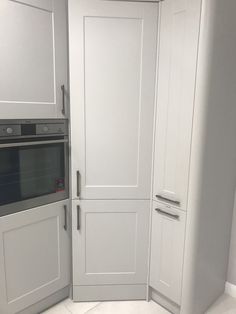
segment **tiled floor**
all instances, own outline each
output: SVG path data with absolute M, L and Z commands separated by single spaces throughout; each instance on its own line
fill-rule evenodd
M 236 298 L 233 298 L 227 295 L 222 295 L 214 305 L 208 310 L 206 314 L 236 314 Z
M 45 314 L 108 314 L 169 314 L 169 312 L 154 302 L 136 301 L 112 302 L 103 302 L 99 303 L 95 302 L 85 303 L 87 302 L 77 303 L 73 303 L 69 298 L 48 310 L 42 313 Z M 224 294 L 209 310 L 206 314 L 236 314 L 236 299 L 228 296 Z
M 42 313 L 45 314 L 102 314 L 169 314 L 169 312 L 154 302 L 136 301 L 110 302 L 104 302 L 98 303 L 94 302 L 88 303 L 74 303 L 68 299 Z

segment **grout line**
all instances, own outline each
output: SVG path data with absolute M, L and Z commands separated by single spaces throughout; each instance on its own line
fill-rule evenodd
M 88 313 L 98 307 L 103 303 L 101 302 L 99 302 L 99 303 L 84 313 L 84 314 Z
M 66 309 L 68 313 L 73 314 L 67 307 L 67 306 L 63 304 L 64 308 Z
M 67 304 L 65 304 L 63 304 L 63 305 L 70 314 L 73 314 L 70 310 L 66 305 Z M 66 300 L 67 301 L 69 299 L 70 300 L 70 298 L 68 298 L 68 299 L 64 300 L 64 302 L 65 303 Z

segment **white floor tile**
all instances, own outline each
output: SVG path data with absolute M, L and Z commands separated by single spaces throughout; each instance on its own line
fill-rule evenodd
M 41 313 L 44 314 L 71 314 L 71 312 L 65 307 L 64 302 L 64 301 L 60 303 L 47 310 Z
M 73 302 L 72 300 L 68 299 L 64 301 L 64 305 L 71 314 L 83 314 L 96 307 L 99 303 L 97 302 Z
M 158 305 L 154 302 L 153 301 L 149 302 L 143 301 L 124 301 L 122 302 L 105 302 L 101 303 L 93 309 L 88 312 L 87 314 L 169 314 L 169 312 Z
M 104 302 L 100 303 L 96 302 L 83 302 L 75 303 L 68 299 L 43 312 L 42 314 L 169 314 L 169 312 L 154 302 L 136 301 L 110 302 Z M 205 314 L 236 314 L 236 299 L 231 297 L 227 295 L 224 295 L 217 300 L 217 301 Z
M 236 299 L 231 297 L 227 295 L 222 295 L 217 301 L 206 313 L 207 314 L 236 314 Z

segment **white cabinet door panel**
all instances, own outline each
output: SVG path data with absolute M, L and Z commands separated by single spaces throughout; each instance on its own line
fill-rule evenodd
M 153 202 L 152 222 L 151 245 L 150 281 L 150 286 L 180 306 L 181 298 L 182 274 L 183 265 L 184 245 L 185 231 L 186 213 L 182 211 L 171 208 L 170 206 L 155 202 Z
M 92 201 L 73 201 L 73 212 L 72 216 L 73 224 L 73 285 L 94 285 L 145 284 L 147 279 L 148 259 L 148 242 L 150 203 L 149 201 Z
M 14 0 L 1 0 L 0 8 L 0 109 L 1 118 L 22 118 L 26 119 L 33 118 L 54 118 L 62 116 L 62 96 L 61 85 L 67 86 L 67 35 L 66 4 L 65 0 L 46 0 L 42 1 L 30 0 L 12 1 Z
M 81 199 L 148 199 L 150 191 L 153 115 L 154 107 L 155 81 L 156 39 L 158 5 L 131 2 L 101 1 L 82 1 L 72 0 L 69 7 L 70 29 L 71 98 L 72 126 L 72 159 L 73 181 L 73 198 L 77 198 L 76 183 L 76 171 L 80 170 L 81 192 Z
M 155 156 L 154 199 L 159 195 L 172 201 L 179 202 L 181 208 L 186 209 L 189 167 L 193 113 L 195 82 L 197 55 L 199 24 L 199 8 L 195 9 L 193 5 L 187 0 L 167 0 L 161 2 L 160 25 L 159 71 L 158 79 L 157 106 L 156 137 Z
M 68 201 L 64 201 L 57 203 L 51 204 L 0 218 L 0 288 L 1 292 L 0 297 L 0 313 L 9 314 L 15 313 L 32 305 L 70 284 L 70 246 L 69 225 L 67 230 L 64 229 L 65 219 L 64 204 L 69 210 Z

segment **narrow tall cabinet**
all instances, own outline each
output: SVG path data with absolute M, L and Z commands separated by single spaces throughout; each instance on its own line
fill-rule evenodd
M 134 299 L 145 299 L 148 268 L 148 244 L 152 161 L 153 124 L 155 93 L 155 80 L 158 10 L 158 3 L 87 0 L 69 0 L 69 7 L 71 110 L 72 150 L 73 261 L 73 300 Z
M 231 224 L 236 178 L 236 147 L 235 143 L 236 125 L 236 108 L 235 104 L 236 68 L 235 57 L 236 53 L 235 18 L 236 4 L 234 0 L 163 0 L 160 5 L 160 23 L 159 32 L 157 106 L 154 163 L 153 203 L 150 258 L 150 296 L 174 313 L 189 314 L 205 313 L 210 305 L 214 303 L 220 295 L 224 293 L 227 270 Z
M 150 270 L 150 293 L 155 299 L 156 293 L 162 302 L 166 297 L 170 302 L 172 311 L 178 313 L 181 305 L 182 285 L 186 221 L 188 208 L 187 203 L 192 129 L 192 123 L 194 115 L 194 102 L 196 67 L 197 63 L 200 14 L 200 1 L 186 1 L 166 0 L 161 2 L 160 9 L 159 43 L 158 50 L 158 71 L 155 136 L 153 183 L 153 201 L 151 235 Z

